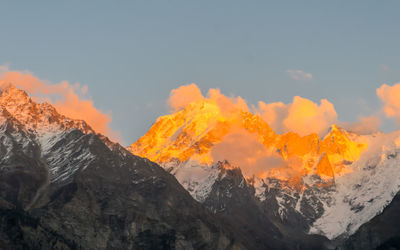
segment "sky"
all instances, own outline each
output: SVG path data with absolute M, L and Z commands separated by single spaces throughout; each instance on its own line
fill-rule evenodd
M 325 98 L 334 105 L 340 121 L 355 121 L 359 115 L 375 115 L 382 112 L 382 104 L 375 91 L 384 83 L 391 85 L 400 82 L 400 14 L 400 1 L 389 0 L 379 1 L 113 1 L 0 1 L 0 64 L 16 71 L 28 70 L 39 78 L 55 84 L 66 80 L 72 84 L 79 83 L 87 88 L 87 95 L 98 110 L 110 114 L 112 130 L 120 132 L 121 144 L 127 145 L 134 142 L 148 130 L 157 117 L 169 113 L 167 102 L 171 90 L 186 84 L 195 83 L 205 94 L 209 88 L 218 88 L 226 95 L 240 96 L 250 104 L 255 104 L 259 101 L 290 103 L 295 95 L 317 102 Z M 382 131 L 390 131 L 397 127 L 394 120 L 385 118 L 381 126 Z

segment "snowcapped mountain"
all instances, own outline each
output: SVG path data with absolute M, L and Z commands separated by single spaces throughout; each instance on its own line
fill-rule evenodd
M 4 111 L 5 109 L 22 125 L 28 130 L 33 132 L 40 136 L 46 133 L 63 131 L 73 129 L 73 128 L 78 129 L 86 133 L 93 133 L 94 131 L 83 121 L 70 119 L 58 113 L 54 107 L 47 103 L 35 103 L 27 94 L 27 93 L 11 85 L 1 90 L 0 105 Z
M 323 139 L 315 134 L 302 137 L 294 133 L 278 135 L 259 116 L 239 110 L 220 110 L 214 103 L 200 102 L 191 104 L 185 109 L 158 119 L 149 132 L 132 145 L 127 150 L 94 131 L 86 122 L 68 118 L 58 113 L 50 104 L 34 102 L 24 91 L 9 86 L 0 90 L 0 248 L 27 249 L 333 249 L 373 249 L 380 246 L 396 246 L 400 233 L 398 226 L 400 177 L 398 153 L 400 149 L 400 133 L 360 135 L 333 126 Z
M 58 113 L 51 105 L 35 103 L 23 90 L 10 86 L 0 90 L 0 249 L 241 249 L 256 248 L 260 245 L 253 244 L 244 231 L 232 229 L 231 222 L 218 218 L 193 199 L 172 176 L 150 161 L 133 155 L 119 145 L 96 133 L 83 121 L 70 119 Z M 265 246 L 273 247 L 273 243 Z
M 351 165 L 353 171 L 335 180 L 335 189 L 332 195 L 332 203 L 325 207 L 325 212 L 313 225 L 309 233 L 320 233 L 325 235 L 331 239 L 341 236 L 348 236 L 354 233 L 363 224 L 369 221 L 378 214 L 382 212 L 386 206 L 390 204 L 394 197 L 400 191 L 400 177 L 399 173 L 400 163 L 398 157 L 399 148 L 400 131 L 388 135 L 382 134 L 367 136 L 369 148 L 360 158 Z
M 66 144 L 60 147 L 56 144 L 63 140 L 66 140 L 71 131 L 78 130 L 85 134 L 96 134 L 84 121 L 70 119 L 60 114 L 49 103 L 36 103 L 24 92 L 11 85 L 1 92 L 0 101 L 0 105 L 2 112 L 1 123 L 2 141 L 7 150 L 6 157 L 2 159 L 7 161 L 7 153 L 13 153 L 11 149 L 15 142 L 21 144 L 23 153 L 28 153 L 35 148 L 39 148 L 40 155 L 46 162 L 50 166 L 50 173 L 49 178 L 51 182 L 65 180 L 76 171 L 78 170 L 77 165 L 88 165 L 94 158 L 87 149 L 83 149 L 83 145 L 76 148 L 77 141 L 70 141 L 70 144 Z M 79 159 L 72 157 L 72 154 L 76 153 L 81 150 Z M 12 126 L 17 130 L 10 134 L 6 133 L 12 131 Z
M 245 189 L 255 199 L 253 208 L 242 206 L 235 208 L 243 212 L 254 213 L 260 206 L 265 221 L 272 221 L 276 227 L 281 228 L 288 225 L 309 234 L 322 235 L 331 240 L 341 241 L 354 234 L 360 227 L 381 213 L 391 202 L 400 189 L 400 160 L 397 155 L 400 150 L 400 131 L 389 134 L 378 133 L 370 135 L 359 135 L 342 129 L 334 125 L 322 140 L 316 133 L 303 137 L 291 132 L 283 135 L 277 134 L 259 117 L 248 112 L 237 110 L 223 111 L 214 103 L 202 100 L 191 104 L 173 114 L 161 117 L 157 120 L 146 134 L 128 148 L 133 153 L 155 161 L 176 177 L 197 201 L 201 202 L 216 214 L 233 214 L 233 206 L 238 206 L 231 200 L 238 200 L 243 193 L 236 190 Z M 252 160 L 257 162 L 258 158 L 253 158 L 248 161 L 235 158 L 236 153 L 244 157 L 240 151 L 245 151 L 247 146 L 246 138 L 253 138 L 267 153 L 263 157 L 266 167 L 259 164 L 248 164 Z M 246 134 L 238 140 L 229 140 L 236 147 L 228 147 L 229 153 L 222 159 L 216 150 L 225 144 L 225 139 L 238 132 Z M 271 167 L 266 159 L 279 159 L 279 164 Z M 241 181 L 223 181 L 236 179 Z

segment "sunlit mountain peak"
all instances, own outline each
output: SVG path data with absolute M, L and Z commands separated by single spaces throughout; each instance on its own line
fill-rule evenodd
M 232 164 L 241 168 L 245 175 L 249 177 L 253 175 L 263 178 L 271 177 L 281 179 L 293 179 L 300 180 L 302 176 L 314 174 L 331 177 L 352 171 L 349 166 L 351 162 L 357 160 L 367 147 L 366 142 L 359 142 L 356 135 L 350 133 L 340 128 L 336 125 L 332 125 L 327 135 L 323 139 L 314 133 L 304 136 L 291 132 L 280 134 L 275 133 L 267 123 L 259 116 L 235 106 L 222 107 L 212 100 L 207 99 L 189 103 L 184 109 L 178 110 L 171 114 L 158 118 L 148 132 L 136 142 L 129 147 L 132 153 L 148 158 L 162 165 L 172 162 L 196 161 L 200 164 L 211 165 L 216 162 L 226 160 Z

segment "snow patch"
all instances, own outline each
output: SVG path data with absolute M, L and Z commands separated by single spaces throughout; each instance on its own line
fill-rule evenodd
M 189 161 L 176 166 L 175 166 L 171 172 L 176 178 L 183 187 L 191 194 L 193 198 L 200 202 L 204 202 L 210 193 L 213 185 L 218 177 L 220 170 L 216 166 L 202 165 L 195 161 Z M 168 167 L 172 168 L 166 164 L 164 168 L 168 169 Z
M 312 226 L 309 232 L 311 234 L 321 234 L 331 239 L 341 236 L 348 236 L 354 233 L 363 224 L 369 221 L 383 210 L 392 200 L 399 190 L 400 184 L 400 148 L 396 143 L 399 139 L 400 132 L 398 131 L 388 135 L 382 133 L 378 136 L 370 136 L 368 144 L 369 148 L 357 161 L 352 164 L 353 172 L 342 176 L 336 179 L 336 190 L 332 195 L 332 204 L 325 207 L 325 212 Z

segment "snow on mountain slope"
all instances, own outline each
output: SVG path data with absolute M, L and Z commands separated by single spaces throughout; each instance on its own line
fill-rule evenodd
M 0 91 L 0 107 L 1 111 L 0 120 L 0 128 L 1 132 L 0 137 L 3 146 L 8 150 L 12 149 L 11 144 L 17 143 L 20 144 L 23 151 L 29 153 L 37 145 L 40 149 L 40 154 L 42 158 L 50 168 L 50 181 L 64 181 L 76 171 L 78 170 L 78 166 L 87 165 L 93 158 L 88 150 L 83 145 L 76 147 L 79 144 L 80 136 L 74 136 L 74 130 L 79 130 L 85 134 L 96 133 L 83 121 L 70 119 L 60 114 L 50 105 L 46 103 L 36 103 L 23 91 L 11 85 L 8 85 Z M 11 151 L 3 160 L 7 159 L 8 155 L 11 157 Z
M 213 185 L 215 181 L 219 176 L 220 170 L 217 166 L 213 165 L 209 166 L 200 164 L 196 161 L 188 161 L 178 165 L 168 164 L 164 166 L 167 170 L 170 165 L 170 173 L 174 175 L 179 182 L 192 196 L 196 201 L 202 202 L 206 199 L 211 191 Z
M 368 136 L 369 142 L 368 141 L 369 149 L 356 161 L 352 165 L 353 172 L 347 174 L 335 179 L 335 190 L 332 194 L 333 204 L 324 207 L 325 211 L 323 215 L 315 222 L 310 230 L 310 233 L 326 235 L 329 239 L 333 239 L 339 236 L 347 236 L 352 234 L 363 224 L 370 220 L 384 209 L 389 204 L 400 189 L 400 160 L 399 156 L 400 148 L 400 130 L 391 134 L 379 134 Z

